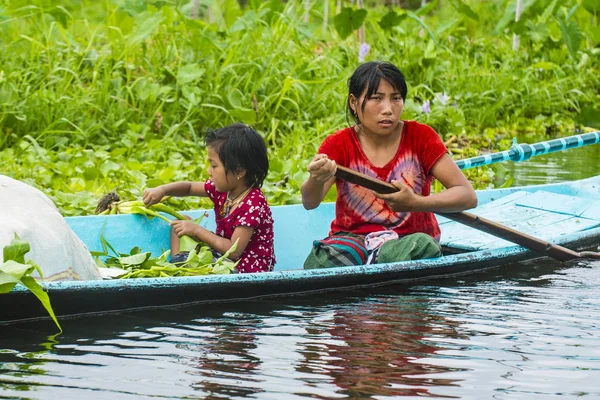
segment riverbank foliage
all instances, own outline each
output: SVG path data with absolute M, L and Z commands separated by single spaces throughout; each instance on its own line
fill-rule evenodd
M 313 1 L 307 15 L 302 1 L 249 1 L 242 7 L 235 0 L 195 1 L 163 0 L 65 0 L 5 0 L 0 7 L 0 173 L 28 182 L 50 195 L 64 215 L 92 214 L 98 199 L 115 187 L 124 198 L 140 198 L 144 188 L 175 180 L 200 180 L 206 177 L 207 159 L 202 137 L 205 132 L 240 120 L 253 125 L 266 136 L 272 166 L 264 188 L 271 205 L 299 202 L 299 187 L 306 177 L 306 165 L 325 136 L 347 124 L 344 113 L 346 80 L 359 63 L 360 42 L 356 27 L 365 22 L 364 60 L 388 60 L 398 65 L 408 78 L 409 92 L 403 117 L 432 125 L 449 144 L 456 159 L 509 147 L 512 136 L 567 136 L 597 125 L 600 112 L 600 9 L 593 0 L 526 0 L 522 20 L 514 22 L 514 1 L 434 1 L 422 9 L 392 8 L 370 0 L 361 12 L 345 0 L 339 13 L 333 0 L 324 22 L 324 1 Z M 466 172 L 477 187 L 499 184 L 485 168 Z M 171 205 L 182 209 L 199 208 L 198 200 L 171 200 Z M 520 33 L 520 49 L 513 50 L 513 33 Z

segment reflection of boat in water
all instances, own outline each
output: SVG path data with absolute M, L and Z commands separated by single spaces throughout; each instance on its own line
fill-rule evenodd
M 388 297 L 381 296 L 352 304 L 335 304 L 335 309 L 328 316 L 320 315 L 305 328 L 316 339 L 300 344 L 304 359 L 298 362 L 297 370 L 307 376 L 328 375 L 329 381 L 337 387 L 336 394 L 350 398 L 369 398 L 377 396 L 430 396 L 429 387 L 434 387 L 458 385 L 455 379 L 450 378 L 444 373 L 460 371 L 460 369 L 431 361 L 448 349 L 445 344 L 464 340 L 468 337 L 459 333 L 457 323 L 431 311 L 429 300 L 425 297 L 408 295 L 400 296 Z
M 539 254 L 451 221 L 439 217 L 445 256 L 435 259 L 304 271 L 301 267 L 314 239 L 326 236 L 334 211 L 334 204 L 329 203 L 309 212 L 298 205 L 272 207 L 275 223 L 275 241 L 278 263 L 274 272 L 258 274 L 242 274 L 189 277 L 89 281 L 49 282 L 45 284 L 58 317 L 72 315 L 118 311 L 137 308 L 166 306 L 199 302 L 233 302 L 257 297 L 333 290 L 350 287 L 388 284 L 465 274 L 491 267 L 538 258 Z M 565 183 L 515 188 L 478 191 L 480 204 L 473 213 L 537 237 L 578 250 L 597 245 L 600 241 L 600 176 L 583 180 Z M 157 256 L 169 247 L 169 225 L 158 219 L 151 220 L 133 215 L 67 217 L 69 224 L 90 250 L 101 250 L 100 234 L 103 229 L 105 238 L 120 252 L 126 252 L 136 246 Z M 22 287 L 15 287 L 10 293 L 0 296 L 0 322 L 48 317 L 37 299 Z M 208 228 L 213 230 L 214 218 L 206 218 Z M 195 217 L 206 211 L 198 210 L 189 214 Z

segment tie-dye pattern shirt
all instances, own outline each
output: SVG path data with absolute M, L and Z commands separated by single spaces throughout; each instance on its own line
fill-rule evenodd
M 204 185 L 209 198 L 213 201 L 216 220 L 216 234 L 226 238 L 231 238 L 236 227 L 241 226 L 248 226 L 254 229 L 250 241 L 241 256 L 237 266 L 239 273 L 265 272 L 272 271 L 275 264 L 273 220 L 271 211 L 260 188 L 252 188 L 235 209 L 228 215 L 223 218 L 219 218 L 219 213 L 224 204 L 228 194 L 217 191 L 212 180 L 207 180 Z
M 448 150 L 436 132 L 429 126 L 413 121 L 404 121 L 404 128 L 396 155 L 383 167 L 374 166 L 368 159 L 363 151 L 358 138 L 353 128 L 347 128 L 336 132 L 325 139 L 319 149 L 319 153 L 325 154 L 339 165 L 344 166 L 387 182 L 397 179 L 413 189 L 415 193 L 425 196 L 429 195 L 432 182 L 434 178 L 431 174 L 431 168 Z M 393 230 L 400 236 L 421 232 L 428 234 L 439 241 L 440 237 L 440 229 L 432 212 L 393 212 L 384 201 L 374 197 L 373 191 L 336 178 L 337 195 L 335 220 L 331 224 L 331 234 L 341 231 L 363 234 L 384 230 Z

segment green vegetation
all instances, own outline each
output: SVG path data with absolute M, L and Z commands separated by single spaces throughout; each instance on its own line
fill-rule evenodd
M 3 248 L 3 257 L 4 261 L 0 266 L 0 295 L 10 292 L 16 284 L 20 283 L 32 292 L 40 301 L 58 328 L 62 333 L 62 329 L 53 311 L 48 294 L 44 291 L 42 287 L 35 278 L 31 276 L 34 271 L 38 272 L 39 276 L 43 278 L 41 268 L 31 261 L 25 261 L 25 255 L 30 251 L 30 247 L 29 243 L 22 241 L 16 234 L 10 245 Z
M 329 19 L 323 24 L 324 1 L 313 1 L 305 23 L 303 2 L 249 0 L 244 8 L 234 0 L 201 0 L 196 11 L 194 1 L 160 0 L 34 0 L 4 0 L 0 9 L 0 172 L 33 185 L 50 195 L 64 215 L 92 214 L 98 198 L 115 187 L 124 198 L 139 199 L 144 188 L 176 180 L 198 180 L 206 178 L 206 151 L 201 141 L 204 131 L 240 121 L 252 124 L 266 137 L 270 152 L 271 170 L 264 188 L 271 205 L 299 202 L 299 186 L 306 177 L 306 165 L 325 136 L 346 124 L 344 112 L 347 79 L 359 63 L 359 40 L 355 30 L 364 21 L 366 42 L 371 46 L 364 60 L 388 60 L 398 65 L 407 77 L 410 90 L 403 117 L 432 125 L 451 146 L 456 159 L 471 156 L 483 151 L 506 149 L 514 135 L 570 135 L 588 127 L 597 127 L 600 110 L 600 11 L 595 0 L 525 0 L 521 21 L 514 23 L 514 1 L 435 1 L 420 10 L 392 9 L 367 1 L 365 10 L 355 10 L 346 1 L 340 13 L 335 10 L 336 1 L 329 1 Z M 485 168 L 466 172 L 476 186 L 496 185 Z M 181 209 L 198 208 L 197 200 L 169 200 L 171 206 Z M 521 34 L 520 49 L 512 50 L 514 32 Z
M 91 252 L 98 266 L 102 268 L 113 268 L 111 275 L 120 279 L 169 277 L 178 276 L 193 276 L 215 274 L 230 274 L 238 263 L 226 258 L 237 248 L 237 241 L 229 251 L 213 262 L 213 254 L 209 246 L 202 244 L 196 251 L 195 245 L 189 250 L 188 258 L 182 264 L 176 265 L 167 261 L 170 250 L 155 258 L 151 256 L 151 252 L 145 252 L 138 247 L 134 247 L 129 254 L 117 252 L 101 234 L 100 238 L 103 250 Z

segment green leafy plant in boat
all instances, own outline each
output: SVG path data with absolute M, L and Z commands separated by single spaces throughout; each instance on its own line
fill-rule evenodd
M 139 247 L 135 247 L 128 253 L 118 253 L 101 233 L 102 252 L 91 252 L 95 259 L 98 266 L 102 268 L 118 269 L 123 271 L 112 271 L 111 275 L 116 278 L 124 279 L 135 278 L 148 278 L 171 277 L 192 276 L 218 274 L 230 274 L 238 263 L 228 259 L 229 254 L 235 251 L 237 242 L 232 246 L 230 250 L 213 262 L 213 254 L 210 248 L 202 243 L 194 243 L 185 262 L 177 265 L 167 262 L 170 250 L 153 259 L 150 252 L 144 252 Z M 113 255 L 108 254 L 110 249 Z
M 126 214 L 134 214 L 143 215 L 149 218 L 157 217 L 169 223 L 169 219 L 159 213 L 163 212 L 170 215 L 180 220 L 187 220 L 187 218 L 170 207 L 162 203 L 158 203 L 147 207 L 142 201 L 121 201 L 119 195 L 113 190 L 102 197 L 98 202 L 95 213 L 101 215 Z M 180 238 L 180 247 L 181 251 L 191 251 L 200 244 L 189 236 L 185 235 Z M 203 216 L 191 221 L 197 224 L 199 224 L 206 214 L 201 215 Z M 163 200 L 167 200 L 170 197 L 167 197 Z

